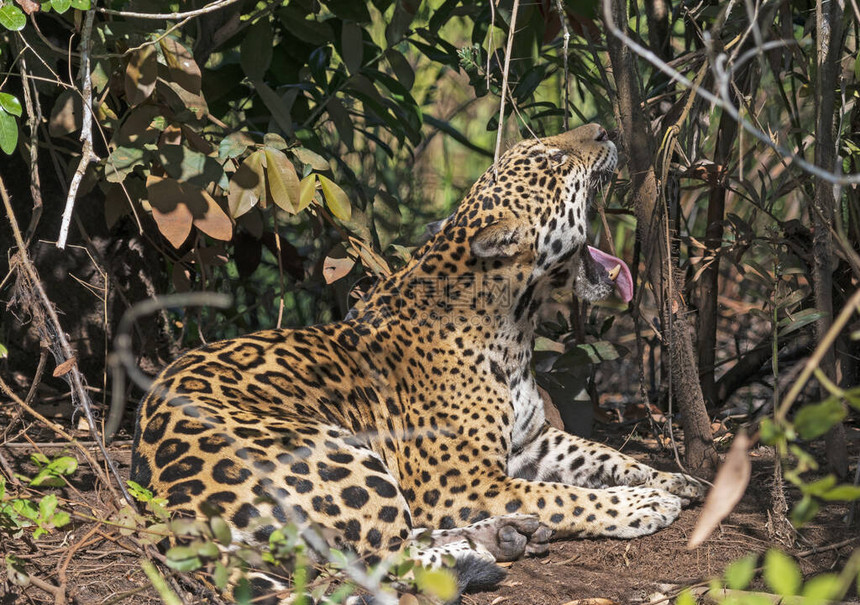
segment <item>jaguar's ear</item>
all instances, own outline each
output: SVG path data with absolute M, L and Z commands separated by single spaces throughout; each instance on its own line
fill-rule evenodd
M 501 220 L 480 228 L 471 240 L 471 252 L 478 258 L 511 258 L 521 251 L 524 246 L 523 235 L 524 231 L 512 220 Z

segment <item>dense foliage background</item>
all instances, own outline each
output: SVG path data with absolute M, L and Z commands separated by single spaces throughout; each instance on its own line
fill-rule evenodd
M 127 429 L 140 387 L 105 368 L 121 369 L 114 338 L 126 335 L 118 354 L 133 353 L 132 365 L 152 375 L 187 347 L 265 327 L 303 325 L 340 319 L 373 281 L 407 259 L 428 222 L 444 217 L 492 161 L 497 146 L 596 120 L 615 131 L 625 165 L 595 211 L 593 243 L 631 260 L 639 290 L 630 308 L 565 306 L 543 326 L 541 379 L 559 406 L 600 375 L 600 363 L 630 352 L 631 394 L 667 413 L 653 430 L 671 434 L 671 420 L 680 408 L 687 466 L 709 474 L 718 464 L 713 434 L 742 421 L 785 455 L 792 451 L 787 478 L 801 488 L 793 520 L 809 519 L 821 501 L 856 496 L 837 487 L 837 480 L 853 480 L 843 424 L 859 400 L 858 285 L 860 278 L 860 196 L 856 187 L 860 144 L 858 28 L 856 5 L 833 2 L 652 2 L 404 0 L 327 0 L 176 2 L 157 0 L 90 5 L 90 0 L 0 0 L 0 171 L 5 220 L 0 233 L 3 312 L 0 316 L 4 394 L 30 405 L 42 393 L 70 393 L 76 410 L 107 419 L 111 388 L 117 385 L 112 426 Z M 230 293 L 230 307 L 213 309 L 211 297 L 170 301 L 121 324 L 121 317 L 141 301 L 170 293 Z M 818 465 L 798 447 L 798 439 L 826 438 L 825 465 L 834 479 L 810 488 L 801 473 Z M 23 421 L 17 406 L 0 443 Z M 795 416 L 798 401 L 818 405 Z

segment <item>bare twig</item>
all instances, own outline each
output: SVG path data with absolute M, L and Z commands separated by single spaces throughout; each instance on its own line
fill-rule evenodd
M 90 63 L 90 55 L 91 35 L 95 13 L 95 9 L 91 8 L 86 15 L 82 31 L 80 76 L 83 82 L 82 103 L 82 126 L 80 138 L 83 142 L 81 157 L 77 168 L 72 179 L 67 197 L 60 230 L 56 246 L 61 249 L 65 247 L 77 192 L 87 168 L 90 162 L 98 159 L 93 152 L 92 133 L 93 112 L 92 107 L 92 85 Z
M 561 0 L 556 0 L 555 6 L 558 14 L 563 32 L 563 45 L 562 49 L 563 61 L 563 80 L 564 84 L 563 99 L 564 106 L 563 117 L 563 127 L 566 132 L 569 128 L 569 80 L 568 59 L 570 35 L 567 23 L 567 18 L 566 11 Z
M 199 9 L 184 12 L 162 13 L 146 13 L 100 8 L 96 9 L 99 13 L 127 18 L 149 19 L 156 20 L 169 20 L 184 19 L 199 16 L 216 11 L 238 2 L 240 0 L 218 0 Z
M 26 53 L 22 53 L 19 64 L 19 70 L 30 132 L 29 152 L 30 190 L 33 205 L 29 224 L 24 237 L 25 245 L 29 245 L 34 235 L 43 211 L 43 204 L 38 166 L 38 126 L 41 122 L 42 117 L 37 88 L 34 84 L 31 91 L 31 82 L 29 77 L 26 59 Z M 36 95 L 36 103 L 33 102 L 33 95 Z M 21 39 L 16 37 L 16 41 Z
M 503 72 L 503 78 L 499 114 L 498 127 L 493 166 L 494 176 L 498 177 L 498 164 L 500 155 L 502 136 L 504 124 L 504 110 L 507 93 L 510 64 L 513 40 L 515 33 L 518 9 L 519 7 L 519 0 L 514 0 L 511 15 Z

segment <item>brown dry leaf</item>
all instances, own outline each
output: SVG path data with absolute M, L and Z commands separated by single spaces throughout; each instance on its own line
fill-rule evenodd
M 150 175 L 146 182 L 148 200 L 152 210 L 152 215 L 160 232 L 174 248 L 179 248 L 187 238 L 191 231 L 194 218 L 189 208 L 185 203 L 184 193 L 178 180 Z
M 232 240 L 233 230 L 233 224 L 231 220 L 209 193 L 200 188 L 188 183 L 184 183 L 182 188 L 186 190 L 188 197 L 186 203 L 190 206 L 192 213 L 194 226 L 213 238 L 224 241 Z
M 150 96 L 155 88 L 158 70 L 157 51 L 153 45 L 148 45 L 133 53 L 126 68 L 124 83 L 127 103 L 132 106 L 140 104 Z
M 36 12 L 40 11 L 41 5 L 37 2 L 30 0 L 15 0 L 22 10 L 28 15 L 32 14 Z
M 398 605 L 420 605 L 419 601 L 414 595 L 407 593 L 401 595 L 398 601 Z
M 159 230 L 175 248 L 179 248 L 188 236 L 193 225 L 213 238 L 226 241 L 232 239 L 233 227 L 232 221 L 208 193 L 195 185 L 181 182 L 173 178 L 150 175 L 147 180 L 147 197 Z
M 602 598 L 587 598 L 585 599 L 580 599 L 569 601 L 562 605 L 619 605 L 616 601 L 610 599 Z
M 191 52 L 176 40 L 169 37 L 164 37 L 159 42 L 172 80 L 191 93 L 199 94 L 201 90 L 201 70 L 194 60 Z
M 687 545 L 687 549 L 693 549 L 702 544 L 719 524 L 734 508 L 744 494 L 751 475 L 751 463 L 748 452 L 750 444 L 750 439 L 745 433 L 739 432 L 736 436 L 722 466 L 718 472 Z
M 72 357 L 59 364 L 53 371 L 53 377 L 60 377 L 70 372 L 76 363 L 76 357 Z
M 563 421 L 557 408 L 553 402 L 548 392 L 538 385 L 538 391 L 541 397 L 543 404 L 545 416 L 550 425 L 555 428 L 560 430 L 564 430 Z
M 347 257 L 341 258 L 336 258 L 329 256 L 324 259 L 323 270 L 323 277 L 328 285 L 340 279 L 349 273 L 356 261 Z

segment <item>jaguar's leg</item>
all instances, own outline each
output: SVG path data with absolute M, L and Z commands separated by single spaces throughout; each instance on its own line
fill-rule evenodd
M 265 547 L 273 530 L 281 524 L 296 523 L 311 550 L 324 559 L 328 545 L 351 550 L 368 563 L 399 556 L 414 541 L 411 509 L 395 475 L 381 456 L 344 428 L 310 420 L 269 418 L 264 425 L 253 415 L 234 411 L 232 419 L 241 425 L 228 436 L 214 416 L 207 416 L 202 403 L 188 402 L 186 406 L 194 412 L 194 420 L 179 427 L 144 427 L 140 436 L 140 448 L 152 447 L 152 459 L 163 461 L 161 472 L 153 473 L 143 458 L 138 459 L 136 477 L 168 499 L 171 509 L 197 516 L 204 501 L 218 508 L 222 517 L 230 523 L 235 542 Z M 504 575 L 491 555 L 440 543 L 441 550 L 415 548 L 420 561 L 451 553 L 461 591 L 494 584 Z M 287 584 L 271 573 L 252 573 L 249 577 L 255 595 L 276 601 L 288 591 Z M 179 436 L 182 430 L 192 430 L 206 457 L 186 455 L 188 449 L 179 438 L 161 439 L 163 433 Z M 191 475 L 212 477 L 208 484 L 190 482 Z M 195 420 L 202 415 L 205 422 Z
M 530 480 L 556 482 L 587 487 L 618 486 L 623 485 L 656 488 L 667 491 L 682 498 L 685 503 L 702 498 L 705 492 L 704 485 L 696 479 L 684 474 L 659 471 L 637 461 L 633 458 L 607 446 L 583 439 L 546 425 L 541 433 L 520 450 L 512 454 L 509 461 L 509 475 Z

